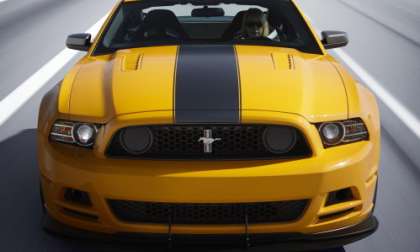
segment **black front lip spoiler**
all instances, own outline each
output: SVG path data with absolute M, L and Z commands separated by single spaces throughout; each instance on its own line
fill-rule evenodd
M 365 238 L 374 233 L 377 229 L 379 225 L 378 220 L 372 215 L 360 224 L 353 226 L 329 232 L 312 234 L 288 233 L 259 234 L 219 235 L 190 235 L 168 234 L 125 233 L 119 233 L 110 235 L 95 233 L 87 231 L 75 229 L 60 223 L 45 214 L 44 223 L 44 229 L 48 232 L 72 238 L 77 238 L 93 240 L 103 240 L 128 243 L 144 243 L 144 245 L 166 245 L 169 247 L 187 246 L 192 247 L 200 245 L 223 247 L 235 247 L 242 246 L 246 247 L 253 246 L 272 246 L 277 250 L 294 251 L 319 250 L 340 247 L 357 241 Z

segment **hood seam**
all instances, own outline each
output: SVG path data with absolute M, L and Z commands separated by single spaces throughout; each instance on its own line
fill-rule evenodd
M 334 68 L 338 74 L 341 80 L 342 85 L 344 89 L 346 96 L 347 113 L 347 119 L 349 119 L 350 115 L 350 108 L 348 92 L 346 86 L 345 81 L 341 72 L 334 63 L 329 61 L 329 62 Z

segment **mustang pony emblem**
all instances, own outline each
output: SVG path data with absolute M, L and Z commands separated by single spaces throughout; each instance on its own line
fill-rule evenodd
M 217 141 L 221 141 L 223 139 L 219 138 L 212 138 L 212 130 L 210 129 L 205 129 L 204 132 L 204 136 L 199 138 L 198 142 L 202 142 L 204 146 L 204 153 L 212 153 L 212 147 L 213 143 Z

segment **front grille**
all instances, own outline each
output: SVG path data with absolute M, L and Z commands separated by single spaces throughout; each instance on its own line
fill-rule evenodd
M 244 224 L 246 215 L 249 224 L 260 223 L 275 223 L 290 222 L 298 220 L 303 214 L 310 200 L 301 200 L 274 202 L 254 203 L 216 204 L 199 204 L 183 203 L 179 204 L 171 203 L 157 203 L 133 201 L 113 200 L 107 200 L 112 211 L 117 218 L 122 221 L 132 223 L 145 223 L 166 224 L 170 222 L 173 224 L 188 224 L 192 225 L 197 224 Z
M 126 157 L 148 159 L 231 159 L 235 160 L 254 159 L 296 158 L 309 157 L 312 153 L 304 137 L 299 130 L 295 129 L 297 133 L 296 145 L 286 153 L 276 154 L 269 151 L 264 145 L 263 136 L 264 132 L 268 125 L 168 125 L 164 126 L 145 126 L 151 131 L 153 142 L 147 152 L 136 155 L 131 154 L 125 151 L 120 141 L 120 134 L 124 129 L 119 130 L 113 137 L 106 153 L 108 157 Z M 212 154 L 205 153 L 203 149 L 203 144 L 198 141 L 206 129 L 211 129 L 214 138 L 220 138 L 223 140 L 212 143 Z M 275 126 L 278 127 L 288 127 L 286 126 Z

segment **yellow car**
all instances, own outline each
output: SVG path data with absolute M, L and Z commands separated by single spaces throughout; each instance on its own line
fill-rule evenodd
M 67 74 L 62 82 L 44 96 L 40 107 L 38 131 L 38 155 L 41 178 L 42 204 L 46 211 L 45 226 L 47 230 L 108 237 L 173 243 L 195 241 L 245 242 L 246 247 L 273 241 L 289 249 L 314 249 L 340 246 L 366 237 L 376 230 L 378 222 L 373 215 L 380 155 L 380 122 L 377 103 L 373 94 L 353 79 L 349 74 L 326 50 L 347 45 L 348 41 L 345 32 L 325 31 L 320 40 L 293 0 L 126 0 L 118 2 L 94 41 L 88 33 L 68 36 L 67 47 L 88 52 Z

